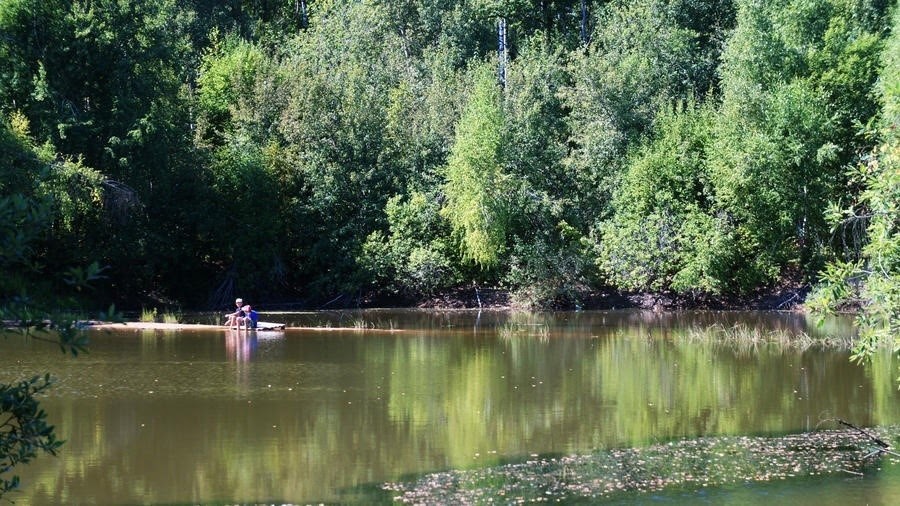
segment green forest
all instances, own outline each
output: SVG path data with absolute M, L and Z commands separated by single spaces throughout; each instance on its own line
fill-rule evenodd
M 47 300 L 80 288 L 77 300 L 134 307 L 160 303 L 196 308 L 219 307 L 236 294 L 254 300 L 302 301 L 313 308 L 343 296 L 342 304 L 375 295 L 416 300 L 459 287 L 503 288 L 522 307 L 574 307 L 590 291 L 666 292 L 691 297 L 728 297 L 786 285 L 815 287 L 811 305 L 826 309 L 848 304 L 870 308 L 875 327 L 892 318 L 895 332 L 900 304 L 899 124 L 900 112 L 900 19 L 891 0 L 390 0 L 39 0 L 2 0 L 0 18 L 0 300 Z

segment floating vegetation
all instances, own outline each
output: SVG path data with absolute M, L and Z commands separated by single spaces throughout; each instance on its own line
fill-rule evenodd
M 372 321 L 361 319 L 354 319 L 351 323 L 351 328 L 358 330 L 398 330 L 395 321 L 390 318 L 387 322 L 379 320 L 377 321 Z M 323 327 L 331 328 L 330 322 L 327 322 Z
M 776 437 L 725 436 L 674 441 L 645 448 L 634 448 L 599 451 L 592 454 L 535 459 L 484 469 L 433 473 L 411 482 L 393 482 L 382 485 L 383 490 L 392 494 L 395 501 L 419 504 L 469 504 L 498 503 L 505 504 L 542 501 L 563 502 L 588 501 L 673 488 L 687 489 L 825 475 L 863 475 L 876 471 L 879 465 L 900 463 L 900 456 L 883 445 L 900 434 L 899 427 L 860 430 L 855 428 L 815 432 Z
M 765 330 L 758 327 L 741 324 L 726 326 L 718 324 L 700 328 L 694 327 L 687 333 L 687 339 L 692 342 L 713 343 L 730 345 L 739 348 L 752 348 L 771 344 L 788 348 L 807 349 L 813 347 L 849 348 L 852 344 L 852 336 L 840 337 L 813 337 L 804 332 L 797 333 L 782 329 Z

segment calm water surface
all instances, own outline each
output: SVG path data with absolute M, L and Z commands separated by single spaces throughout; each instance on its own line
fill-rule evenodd
M 541 454 L 578 453 L 619 446 L 642 446 L 672 439 L 705 435 L 779 434 L 833 427 L 836 416 L 863 425 L 900 424 L 900 399 L 894 381 L 897 364 L 886 354 L 864 368 L 849 363 L 847 350 L 779 346 L 723 346 L 692 338 L 704 327 L 742 325 L 765 334 L 841 337 L 854 332 L 848 320 L 833 319 L 820 326 L 795 314 L 689 312 L 662 314 L 629 311 L 528 314 L 496 312 L 371 311 L 343 313 L 264 314 L 262 319 L 292 324 L 370 327 L 366 330 L 297 330 L 245 334 L 223 329 L 180 331 L 90 330 L 90 353 L 76 358 L 62 356 L 56 346 L 17 337 L 0 338 L 0 379 L 7 381 L 49 371 L 58 381 L 43 405 L 65 444 L 58 458 L 43 456 L 20 471 L 24 491 L 12 497 L 18 504 L 112 504 L 306 502 L 365 502 L 389 500 L 376 488 L 380 483 L 434 471 L 488 466 Z M 900 474 L 888 468 L 881 475 L 860 480 L 793 481 L 740 488 L 639 497 L 639 501 L 689 503 L 698 501 L 756 503 L 805 496 L 820 490 L 819 504 L 879 503 L 900 493 Z

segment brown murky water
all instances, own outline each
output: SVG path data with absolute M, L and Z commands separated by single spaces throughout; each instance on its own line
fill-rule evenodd
M 20 470 L 24 490 L 9 497 L 19 504 L 86 504 L 383 502 L 391 497 L 378 489 L 379 483 L 439 470 L 476 468 L 546 454 L 584 453 L 600 448 L 643 446 L 662 441 L 703 435 L 780 434 L 832 427 L 837 417 L 865 426 L 900 423 L 900 398 L 896 386 L 897 366 L 886 353 L 866 367 L 852 365 L 845 349 L 771 344 L 716 344 L 697 336 L 710 325 L 768 336 L 845 337 L 854 331 L 848 320 L 833 319 L 820 326 L 795 314 L 686 312 L 661 314 L 628 311 L 531 314 L 461 311 L 372 311 L 344 313 L 264 314 L 262 319 L 298 325 L 351 326 L 360 330 L 296 330 L 243 334 L 223 329 L 183 331 L 90 330 L 90 353 L 76 358 L 62 356 L 56 346 L 15 336 L 0 339 L 0 379 L 7 381 L 49 371 L 58 381 L 43 404 L 65 445 L 58 458 L 44 456 Z M 861 496 L 878 497 L 900 491 L 898 473 L 887 473 L 860 492 L 860 482 L 828 487 L 828 500 L 855 503 Z M 776 493 L 786 498 L 804 491 L 810 484 L 786 482 L 739 493 L 743 501 Z M 691 502 L 703 497 L 688 493 L 666 501 Z

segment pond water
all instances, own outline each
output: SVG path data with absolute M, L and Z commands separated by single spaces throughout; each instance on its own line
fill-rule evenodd
M 834 347 L 716 342 L 703 336 L 727 333 L 806 341 L 851 336 L 853 329 L 849 319 L 831 319 L 820 325 L 802 315 L 787 313 L 690 312 L 656 313 L 633 311 L 538 313 L 455 311 L 369 311 L 262 315 L 263 320 L 330 327 L 326 330 L 241 333 L 224 329 L 166 331 L 144 330 L 90 330 L 90 353 L 74 358 L 61 355 L 57 346 L 16 336 L 0 339 L 0 380 L 11 381 L 50 371 L 57 383 L 42 403 L 65 445 L 57 458 L 45 456 L 20 469 L 24 490 L 10 496 L 17 504 L 250 503 L 385 502 L 392 497 L 379 484 L 446 469 L 475 469 L 542 455 L 586 453 L 599 449 L 642 446 L 694 436 L 782 434 L 836 427 L 836 417 L 864 426 L 900 424 L 897 365 L 886 352 L 864 367 L 850 363 L 848 350 Z M 881 474 L 861 479 L 795 480 L 744 487 L 627 497 L 629 501 L 766 503 L 821 491 L 820 504 L 880 503 L 900 492 L 900 472 L 886 468 Z

